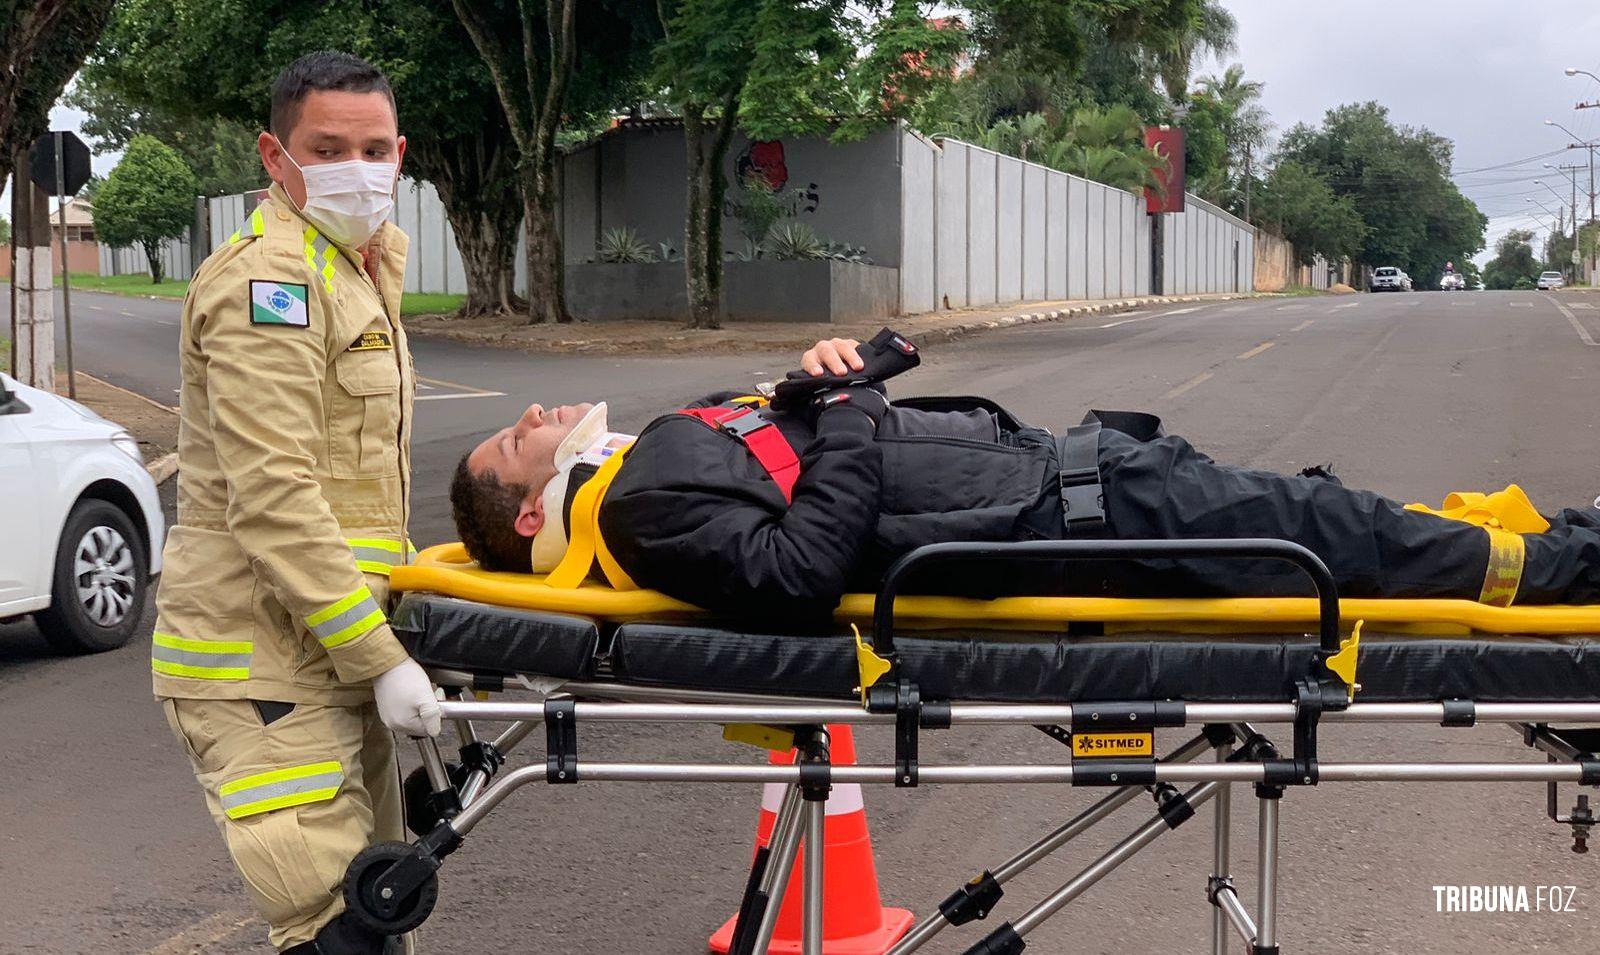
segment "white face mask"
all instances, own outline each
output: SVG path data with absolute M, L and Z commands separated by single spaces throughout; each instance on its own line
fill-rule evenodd
M 355 249 L 365 244 L 388 217 L 393 207 L 393 194 L 398 168 L 398 163 L 355 160 L 301 167 L 279 142 L 284 156 L 300 171 L 306 187 L 306 200 L 301 212 L 332 241 L 346 248 Z

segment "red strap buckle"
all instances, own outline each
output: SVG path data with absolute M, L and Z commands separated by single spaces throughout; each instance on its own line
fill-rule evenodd
M 792 503 L 792 491 L 800 473 L 800 462 L 793 449 L 776 426 L 752 408 L 717 408 L 684 409 L 680 411 L 730 435 L 745 445 L 782 492 L 786 503 Z

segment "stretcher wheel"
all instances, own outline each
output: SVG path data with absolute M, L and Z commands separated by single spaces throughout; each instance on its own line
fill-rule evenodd
M 406 776 L 403 786 L 403 797 L 407 829 L 419 837 L 424 836 L 431 832 L 444 817 L 435 798 L 431 783 L 424 768 L 418 766 Z M 469 773 L 461 763 L 451 762 L 446 764 L 447 774 L 453 788 L 459 794 Z
M 343 890 L 347 908 L 362 926 L 383 935 L 399 936 L 421 925 L 431 913 L 438 899 L 437 863 L 417 847 L 404 842 L 388 841 L 370 846 L 355 857 L 347 869 Z M 406 864 L 427 867 L 426 877 L 398 903 L 382 897 L 378 883 L 396 864 Z

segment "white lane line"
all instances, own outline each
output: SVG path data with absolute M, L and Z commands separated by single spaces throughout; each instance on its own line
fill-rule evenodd
M 1565 304 L 1548 295 L 1544 296 L 1563 313 L 1586 346 L 1594 346 L 1598 344 L 1590 333 Z
M 1534 308 L 1534 303 L 1530 302 L 1511 302 L 1509 307 L 1518 308 Z
M 425 401 L 496 397 L 505 396 L 505 392 L 491 391 L 477 391 L 469 393 L 457 393 L 417 396 L 414 400 L 418 402 Z
M 1314 324 L 1314 320 L 1306 320 L 1293 328 L 1290 332 L 1297 332 L 1302 331 Z
M 1359 302 L 1351 302 L 1345 304 L 1334 306 L 1332 310 L 1348 309 L 1360 307 L 1361 303 Z
M 1593 310 L 1596 306 L 1591 303 L 1572 303 L 1569 307 L 1573 309 Z
M 1160 317 L 1155 315 L 1149 315 L 1143 312 L 1124 313 L 1131 317 L 1126 317 L 1117 321 L 1101 325 L 1096 327 L 1102 329 L 1118 327 L 1118 326 L 1145 320 L 1149 318 Z
M 100 306 L 91 304 L 87 307 L 92 310 L 103 311 L 104 309 Z
M 159 325 L 175 327 L 180 323 L 174 320 L 159 320 L 159 319 L 154 322 Z
M 1162 396 L 1164 400 L 1178 397 L 1215 376 L 1213 372 L 1207 371 L 1172 389 Z
M 1201 311 L 1209 306 L 1199 305 L 1177 309 L 1163 313 L 1168 316 L 1186 314 Z
M 1236 305 L 1223 308 L 1221 311 L 1225 313 L 1235 313 L 1245 311 L 1247 307 L 1240 305 Z
M 1268 350 L 1276 344 L 1275 340 L 1262 343 L 1248 351 L 1237 356 L 1236 360 L 1247 360 L 1256 356 Z
M 135 313 L 127 310 L 119 310 L 119 314 L 123 316 L 132 317 L 136 317 Z

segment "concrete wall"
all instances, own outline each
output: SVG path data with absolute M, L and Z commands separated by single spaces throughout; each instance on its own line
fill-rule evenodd
M 1167 214 L 1164 223 L 1164 253 L 1163 289 L 1166 294 L 1195 294 L 1252 291 L 1255 287 L 1255 229 L 1240 219 L 1194 196 L 1187 196 L 1185 212 Z
M 824 239 L 863 247 L 875 265 L 900 266 L 902 149 L 908 139 L 897 127 L 885 127 L 856 142 L 835 145 L 823 137 L 798 137 L 757 144 L 736 133 L 726 157 L 724 171 L 730 183 L 723 222 L 724 244 L 730 252 L 745 247 L 738 214 L 740 170 L 758 168 L 782 184 L 779 191 L 803 203 L 798 218 Z M 565 253 L 569 264 L 593 259 L 599 239 L 608 229 L 627 227 L 652 246 L 664 242 L 681 251 L 684 246 L 687 165 L 683 129 L 675 123 L 645 124 L 615 131 L 568 155 L 563 168 L 562 207 Z M 931 157 L 911 156 L 911 176 L 931 176 Z M 931 179 L 919 187 L 931 188 Z
M 148 275 L 150 271 L 148 261 L 142 248 L 134 247 L 116 248 L 99 243 L 94 267 L 101 276 L 129 275 L 133 274 Z M 190 239 L 187 230 L 185 235 L 177 239 L 167 239 L 162 244 L 160 255 L 164 276 L 169 279 L 186 280 L 192 277 L 192 255 Z
M 85 272 L 99 275 L 99 247 L 95 241 L 71 240 L 67 243 L 68 249 L 69 272 L 78 273 Z M 11 248 L 9 244 L 0 244 L 0 278 L 10 279 Z M 57 241 L 50 246 L 51 256 L 51 270 L 54 275 L 59 276 L 60 270 L 60 247 Z
M 724 169 L 733 184 L 752 168 L 763 172 L 800 205 L 797 217 L 826 239 L 863 247 L 872 264 L 895 270 L 895 310 L 904 313 L 1049 300 L 1113 298 L 1150 293 L 1152 224 L 1140 196 L 951 139 L 932 141 L 902 125 L 885 127 L 857 142 L 836 145 L 818 137 L 757 144 L 736 135 Z M 593 260 L 600 237 L 609 229 L 628 226 L 645 242 L 682 250 L 686 162 L 682 127 L 673 122 L 646 122 L 613 131 L 565 158 L 562 171 L 560 219 L 569 269 Z M 1257 262 L 1255 229 L 1191 195 L 1186 213 L 1167 216 L 1164 225 L 1164 290 L 1170 294 L 1251 290 L 1256 284 Z M 462 292 L 465 282 L 452 234 L 433 188 L 406 180 L 401 185 L 394 219 L 413 237 L 405 287 L 412 292 Z M 632 293 L 614 284 L 619 272 L 573 271 L 578 283 L 610 278 L 596 288 L 568 287 L 577 309 L 630 313 Z M 207 202 L 207 224 L 218 243 L 240 225 L 257 199 L 255 195 L 218 197 Z M 735 252 L 745 245 L 737 214 L 742 190 L 735 184 L 724 207 L 724 245 Z M 683 291 L 652 286 L 651 301 L 674 313 Z M 519 242 L 517 289 L 527 287 Z M 612 309 L 597 304 L 605 295 L 617 298 Z
M 982 307 L 1036 301 L 1129 296 L 1149 291 L 1149 225 L 1138 196 L 949 138 L 932 145 L 914 133 L 906 132 L 906 176 L 901 186 L 907 229 L 902 239 L 901 262 L 932 263 L 935 308 Z M 914 281 L 902 278 L 904 311 L 925 310 L 927 299 L 910 291 L 924 287 L 920 271 Z M 927 148 L 935 159 L 932 176 L 913 171 L 912 160 Z M 925 205 L 932 213 L 932 223 L 915 210 Z

